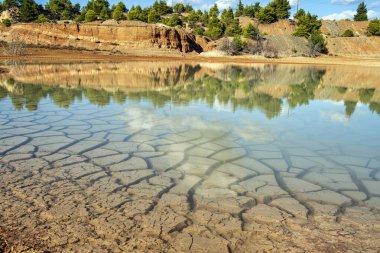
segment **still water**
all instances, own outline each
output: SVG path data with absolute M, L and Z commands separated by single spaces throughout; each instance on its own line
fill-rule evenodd
M 260 251 L 287 252 L 376 252 L 380 250 L 380 75 L 379 69 L 341 66 L 316 67 L 297 65 L 241 65 L 126 62 L 122 63 L 76 64 L 36 64 L 8 66 L 9 72 L 0 75 L 0 232 L 8 241 L 39 250 L 59 252 L 254 252 Z

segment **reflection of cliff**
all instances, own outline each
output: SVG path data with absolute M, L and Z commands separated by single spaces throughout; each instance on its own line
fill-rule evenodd
M 345 101 L 347 116 L 351 116 L 355 110 L 357 102 L 367 104 L 372 111 L 379 112 L 380 98 L 378 84 L 375 80 L 378 74 L 370 69 L 354 69 L 346 67 L 324 67 L 314 68 L 297 65 L 246 65 L 242 66 L 215 64 L 180 64 L 163 62 L 159 63 L 135 62 L 124 63 L 31 65 L 11 66 L 8 74 L 0 75 L 0 99 L 9 96 L 17 109 L 25 107 L 30 110 L 35 110 L 40 100 L 45 97 L 50 97 L 58 106 L 67 107 L 76 100 L 84 96 L 93 103 L 101 106 L 109 104 L 112 99 L 118 102 L 124 102 L 127 97 L 131 100 L 148 100 L 157 107 L 163 106 L 168 103 L 179 104 L 186 104 L 195 100 L 204 101 L 211 106 L 217 104 L 228 105 L 234 110 L 241 108 L 247 110 L 260 109 L 269 119 L 278 115 L 282 112 L 283 98 L 287 98 L 290 107 L 295 107 L 307 104 L 314 99 L 330 99 L 338 101 Z M 355 80 L 344 77 L 351 74 L 352 78 L 357 78 L 360 82 L 357 86 Z
M 35 64 L 31 65 L 23 65 L 10 67 L 10 73 L 7 75 L 0 76 L 0 80 L 11 78 L 19 82 L 28 83 L 70 87 L 84 86 L 98 88 L 103 88 L 111 91 L 119 89 L 134 89 L 162 87 L 183 84 L 189 77 L 192 78 L 201 68 L 197 65 L 156 62 L 128 62 L 124 63 L 116 63 L 98 64 L 94 63 L 86 64 L 62 64 L 40 65 Z

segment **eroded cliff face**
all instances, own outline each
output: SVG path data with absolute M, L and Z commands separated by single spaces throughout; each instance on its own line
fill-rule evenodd
M 126 24 L 122 26 L 103 25 L 95 24 L 44 24 L 31 23 L 27 24 L 17 24 L 13 25 L 9 28 L 0 28 L 0 39 L 7 42 L 14 41 L 20 41 L 30 45 L 49 47 L 67 47 L 80 48 L 88 50 L 97 50 L 127 53 L 133 50 L 157 49 L 173 51 L 179 51 L 183 53 L 198 52 L 202 52 L 202 47 L 198 45 L 194 36 L 188 34 L 184 31 L 162 26 L 142 24 Z

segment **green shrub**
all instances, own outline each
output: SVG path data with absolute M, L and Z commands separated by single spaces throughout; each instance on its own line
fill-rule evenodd
M 293 35 L 300 37 L 304 37 L 308 38 L 311 34 L 319 30 L 322 24 L 320 20 L 319 21 L 316 15 L 311 15 L 310 13 L 306 13 L 308 14 L 298 16 L 297 27 L 296 31 Z
M 116 6 L 116 7 L 112 14 L 112 18 L 118 21 L 124 19 L 124 13 L 121 6 L 117 5 L 119 6 Z
M 237 35 L 238 36 L 234 36 L 232 44 L 234 50 L 238 52 L 242 51 L 244 47 L 244 44 L 242 40 L 241 41 L 241 36 Z
M 49 22 L 49 19 L 44 16 L 44 14 L 40 14 L 37 19 L 38 24 L 39 23 L 42 23 Z
M 99 15 L 99 18 L 104 21 L 109 19 L 110 17 L 109 9 L 105 6 L 104 6 L 101 11 Z M 116 8 L 120 8 L 122 7 L 118 6 L 114 9 L 116 10 Z
M 6 27 L 10 27 L 11 25 L 11 21 L 7 18 L 6 18 L 2 20 L 2 24 Z
M 278 19 L 277 17 L 275 8 L 269 5 L 265 6 L 267 7 L 262 8 L 259 12 L 257 16 L 258 20 L 263 23 L 273 23 L 277 21 Z
M 203 36 L 205 31 L 202 27 L 195 27 L 193 30 L 193 34 L 196 35 L 198 35 Z
M 148 18 L 148 23 L 156 23 L 160 22 L 161 19 L 159 14 L 154 10 L 156 9 L 152 9 L 149 11 Z
M 95 11 L 93 10 L 88 10 L 85 15 L 85 22 L 91 22 L 96 20 L 97 19 L 97 15 Z
M 230 24 L 226 27 L 225 34 L 225 35 L 230 36 L 234 36 L 238 35 L 240 36 L 242 32 L 242 30 L 239 24 L 239 21 L 233 19 Z
M 167 19 L 165 23 L 167 23 L 165 24 L 172 27 L 181 26 L 182 26 L 182 22 L 183 23 L 180 17 L 176 14 L 172 15 L 169 19 Z
M 243 33 L 242 34 L 244 38 L 255 39 L 256 39 L 259 34 L 259 32 L 258 28 L 253 25 L 254 24 L 249 23 L 248 26 L 243 29 Z
M 309 38 L 309 42 L 308 44 L 312 52 L 312 54 L 319 53 L 325 54 L 329 52 L 328 51 L 326 47 L 326 43 L 322 34 L 319 30 L 317 31 L 312 32 Z
M 371 21 L 370 20 L 367 30 L 367 34 L 371 36 L 380 36 L 380 19 L 375 19 Z
M 349 29 L 345 31 L 341 36 L 342 37 L 354 37 L 354 34 L 352 30 Z
M 224 25 L 218 18 L 212 17 L 209 20 L 207 28 L 209 29 L 205 32 L 205 34 L 213 39 L 216 39 L 220 37 L 224 34 L 224 29 L 225 31 Z

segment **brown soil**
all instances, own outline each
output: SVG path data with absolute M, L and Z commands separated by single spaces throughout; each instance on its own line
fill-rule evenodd
M 0 55 L 0 61 L 6 62 L 29 62 L 33 63 L 40 62 L 61 63 L 74 62 L 113 62 L 136 61 L 170 61 L 193 62 L 237 63 L 262 63 L 285 64 L 301 64 L 324 65 L 348 65 L 363 66 L 380 67 L 380 59 L 378 58 L 343 56 L 322 56 L 314 58 L 304 57 L 289 57 L 272 59 L 256 56 L 247 55 L 239 56 L 205 57 L 206 56 L 191 54 L 187 55 L 172 51 L 168 52 L 161 52 L 153 51 L 148 53 L 137 50 L 133 51 L 128 54 L 110 54 L 109 52 L 80 50 L 62 49 L 28 48 L 25 55 L 19 56 L 14 56 Z

